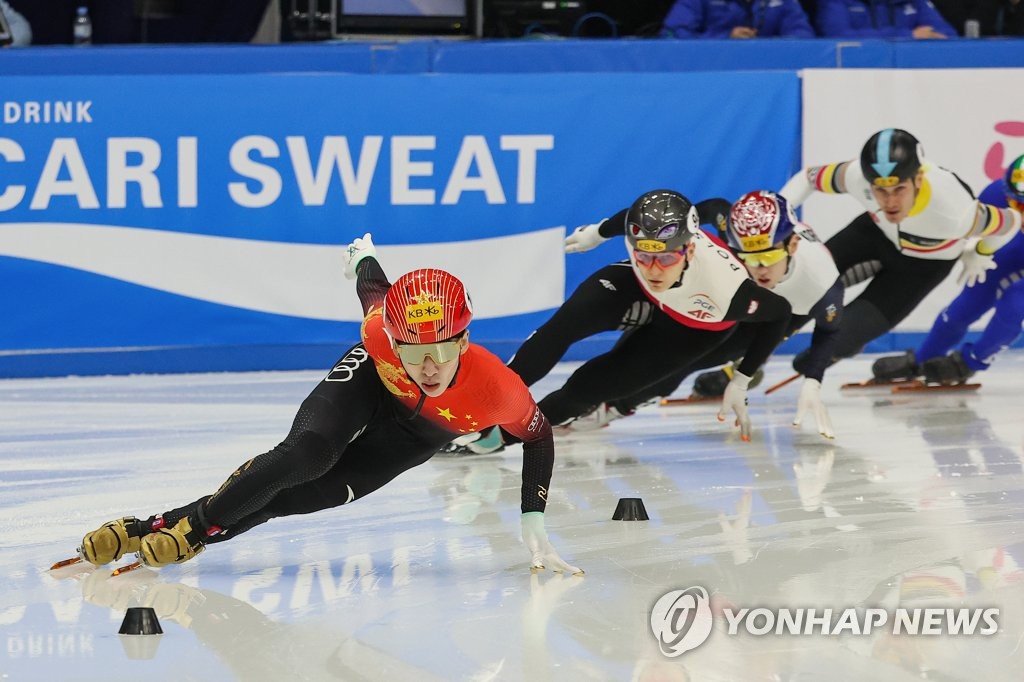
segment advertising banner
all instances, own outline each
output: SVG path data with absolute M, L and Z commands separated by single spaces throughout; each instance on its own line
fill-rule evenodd
M 895 127 L 909 131 L 921 142 L 927 162 L 952 170 L 973 189 L 976 196 L 993 180 L 1001 178 L 1008 163 L 1024 152 L 1024 92 L 1005 85 L 1024 79 L 1024 69 L 967 69 L 859 70 L 810 70 L 803 72 L 803 162 L 805 166 L 858 159 L 862 147 L 870 136 L 882 128 Z M 861 211 L 859 203 L 849 197 L 815 194 L 804 204 L 803 217 L 824 239 L 833 235 Z M 927 331 L 939 312 L 960 291 L 955 281 L 960 269 L 958 265 L 948 279 L 933 291 L 896 331 Z M 983 326 L 986 317 L 973 328 Z
M 618 239 L 588 254 L 566 257 L 560 245 L 566 230 L 607 217 L 647 190 L 668 186 L 695 198 L 734 197 L 754 186 L 777 186 L 796 168 L 798 81 L 793 73 L 672 74 L 422 75 L 290 74 L 4 78 L 0 107 L 0 317 L 0 366 L 31 362 L 48 371 L 39 355 L 77 354 L 76 372 L 119 371 L 109 352 L 203 351 L 202 366 L 175 364 L 176 369 L 256 368 L 311 364 L 288 354 L 298 348 L 324 349 L 311 366 L 329 363 L 358 338 L 359 305 L 352 284 L 343 279 L 341 251 L 354 238 L 371 232 L 390 278 L 422 265 L 448 268 L 466 281 L 478 312 L 473 337 L 507 355 L 594 269 L 626 255 Z M 262 347 L 287 350 L 245 363 L 246 351 Z

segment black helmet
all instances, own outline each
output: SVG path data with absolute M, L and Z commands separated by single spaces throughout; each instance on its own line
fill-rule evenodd
M 919 141 L 905 130 L 894 128 L 887 128 L 876 133 L 867 141 L 861 152 L 860 163 L 864 177 L 875 186 L 886 187 L 894 186 L 900 182 L 915 177 L 922 164 L 923 155 Z
M 644 194 L 635 201 L 627 213 L 626 238 L 631 248 L 641 251 L 650 252 L 677 251 L 685 247 L 699 227 L 698 213 L 692 202 L 678 192 L 667 190 L 656 190 Z

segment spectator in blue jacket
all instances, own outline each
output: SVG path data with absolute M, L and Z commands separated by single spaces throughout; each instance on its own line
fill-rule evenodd
M 663 21 L 662 35 L 667 37 L 686 38 L 711 38 L 715 39 L 769 37 L 811 38 L 816 36 L 805 13 L 798 0 L 676 0 Z
M 818 31 L 821 36 L 839 38 L 895 38 L 940 39 L 950 37 L 957 37 L 958 33 L 941 15 L 930 0 L 819 0 L 816 18 Z

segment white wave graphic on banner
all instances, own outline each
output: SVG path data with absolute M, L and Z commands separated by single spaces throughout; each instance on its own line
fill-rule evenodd
M 359 321 L 363 318 L 353 283 L 343 278 L 342 246 L 263 241 L 126 227 L 56 223 L 0 223 L 0 254 L 68 267 L 195 299 L 255 311 L 314 319 L 338 321 Z M 377 244 L 378 258 L 392 282 L 405 272 L 421 267 L 444 268 L 462 279 L 469 289 L 478 318 L 486 319 L 540 311 L 559 306 L 564 300 L 565 266 L 562 245 L 566 227 L 560 226 L 517 235 L 467 241 L 394 246 Z

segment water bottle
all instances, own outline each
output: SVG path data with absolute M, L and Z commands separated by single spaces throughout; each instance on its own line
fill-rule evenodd
M 73 44 L 77 46 L 82 45 L 90 45 L 92 41 L 92 25 L 87 6 L 79 6 L 76 15 L 73 26 Z
M 980 22 L 975 19 L 966 19 L 964 26 L 964 37 L 969 38 L 980 38 Z

